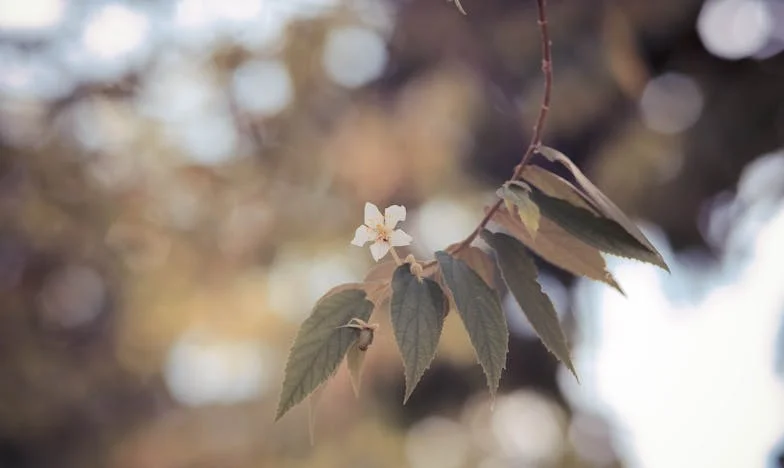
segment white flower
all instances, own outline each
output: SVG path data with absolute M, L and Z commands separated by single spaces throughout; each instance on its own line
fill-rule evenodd
M 364 217 L 364 224 L 356 229 L 354 238 L 350 243 L 360 247 L 371 241 L 375 242 L 370 246 L 371 254 L 376 262 L 385 256 L 392 247 L 409 245 L 413 238 L 403 231 L 395 228 L 398 223 L 406 219 L 406 210 L 404 206 L 398 205 L 393 205 L 385 209 L 383 216 L 377 206 L 369 202 L 365 204 Z

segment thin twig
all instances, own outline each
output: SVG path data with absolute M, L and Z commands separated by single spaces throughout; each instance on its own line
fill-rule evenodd
M 546 12 L 546 0 L 537 0 L 538 12 L 538 22 L 541 38 L 542 62 L 542 69 L 544 76 L 544 92 L 537 120 L 533 128 L 533 134 L 528 147 L 520 162 L 515 168 L 511 181 L 519 179 L 525 166 L 541 144 L 542 135 L 550 105 L 552 89 L 552 68 L 551 47 Z M 469 246 L 487 224 L 503 203 L 503 199 L 499 199 L 486 214 L 472 233 L 456 248 L 455 253 Z

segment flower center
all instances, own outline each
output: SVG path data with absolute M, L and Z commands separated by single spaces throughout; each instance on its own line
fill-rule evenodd
M 381 224 L 377 224 L 374 230 L 375 230 L 376 234 L 377 234 L 376 239 L 378 241 L 385 242 L 389 242 L 389 236 L 390 234 L 385 225 Z

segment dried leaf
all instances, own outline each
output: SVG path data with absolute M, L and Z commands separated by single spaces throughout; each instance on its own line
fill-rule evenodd
M 452 310 L 456 309 L 452 295 L 445 282 L 441 271 L 438 267 L 438 263 L 436 262 L 434 271 L 428 278 L 436 282 L 439 286 L 444 294 L 446 301 L 444 305 L 444 317 L 446 318 Z M 456 246 L 459 244 L 454 244 L 452 245 Z M 481 276 L 481 273 L 477 272 L 480 276 Z
M 658 253 L 652 251 L 638 241 L 625 229 L 621 225 L 610 219 L 596 216 L 589 211 L 573 205 L 566 201 L 551 197 L 539 191 L 534 191 L 531 195 L 546 217 L 552 220 L 569 233 L 604 252 L 623 257 L 636 259 L 656 265 L 666 269 L 666 267 Z
M 486 376 L 491 395 L 495 395 L 503 369 L 505 368 L 508 349 L 508 328 L 497 293 L 492 289 L 464 262 L 440 250 L 435 255 L 447 286 L 450 291 L 460 317 L 468 333 L 472 345 Z
M 344 283 L 346 284 L 341 284 L 332 288 L 322 295 L 322 297 L 317 301 L 322 301 L 329 297 L 345 291 L 351 290 L 364 289 L 365 285 L 362 283 Z
M 447 247 L 445 251 L 468 264 L 489 286 L 495 287 L 495 270 L 494 263 L 488 254 L 478 247 L 472 246 L 466 247 L 455 253 L 460 243 L 456 243 Z
M 537 238 L 533 239 L 519 221 L 502 208 L 494 214 L 493 219 L 534 252 L 548 262 L 577 276 L 582 276 L 608 284 L 623 294 L 623 290 L 612 275 L 606 268 L 606 263 L 599 250 L 583 242 L 571 235 L 549 219 L 542 218 Z
M 592 206 L 584 194 L 581 192 L 568 181 L 557 175 L 543 168 L 533 165 L 526 165 L 523 171 L 522 176 L 525 181 L 552 197 L 563 199 L 576 206 L 590 210 L 595 213 L 598 213 Z
M 368 273 L 365 278 L 365 289 L 368 294 L 368 298 L 375 303 L 377 307 L 381 307 L 384 302 L 388 300 L 391 294 L 391 283 L 393 274 L 397 266 L 396 261 L 388 261 L 374 266 Z
M 367 295 L 367 299 L 374 303 L 377 309 L 381 307 L 384 302 L 388 300 L 391 293 L 391 287 L 390 283 L 374 282 L 366 282 L 362 286 Z
M 322 383 L 308 398 L 308 422 L 309 438 L 311 446 L 315 444 L 315 434 L 316 412 L 323 395 L 326 385 Z
M 391 282 L 395 269 L 396 271 L 397 265 L 395 261 L 389 261 L 377 265 L 370 269 L 364 279 L 365 282 Z
M 519 182 L 506 182 L 497 192 L 498 196 L 504 199 L 507 209 L 511 213 L 517 213 L 522 223 L 528 231 L 532 238 L 535 238 L 539 228 L 540 220 L 541 216 L 539 208 L 536 204 L 530 197 L 531 188 L 527 184 Z
M 350 347 L 346 356 L 346 361 L 352 386 L 355 396 L 359 396 L 361 384 L 361 380 L 366 352 L 360 349 L 356 340 Z
M 460 1 L 461 0 L 453 0 L 456 5 L 458 9 L 463 15 L 467 15 L 467 14 L 462 5 Z
M 569 346 L 552 303 L 549 298 L 542 290 L 537 280 L 538 274 L 535 263 L 524 245 L 512 236 L 500 233 L 494 234 L 486 230 L 481 233 L 482 237 L 496 252 L 496 258 L 507 286 L 519 304 L 534 329 L 548 349 L 578 378 L 571 358 Z
M 302 401 L 321 384 L 334 374 L 351 344 L 356 341 L 358 334 L 356 329 L 343 327 L 354 317 L 367 322 L 373 309 L 373 303 L 366 299 L 366 293 L 360 289 L 348 289 L 324 297 L 318 301 L 312 313 L 303 323 L 296 337 L 287 361 L 284 380 L 276 416 L 276 420 L 280 419 L 289 409 Z
M 670 271 L 661 255 L 633 222 L 604 194 L 596 187 L 566 155 L 550 147 L 542 146 L 537 151 L 552 162 L 557 162 L 568 169 L 577 182 L 579 187 L 586 196 L 586 198 L 601 214 L 617 223 L 621 226 L 633 237 L 649 251 L 651 252 L 655 260 L 650 262 L 668 271 Z
M 339 285 L 334 287 L 325 293 L 319 300 L 319 301 L 336 294 L 348 290 L 361 289 L 365 291 L 367 299 L 374 303 L 377 309 L 381 307 L 391 294 L 391 289 L 389 281 L 391 281 L 391 276 L 388 282 L 376 281 L 369 281 L 362 283 L 348 283 Z
M 390 315 L 395 337 L 402 356 L 405 369 L 406 387 L 404 402 L 409 398 L 422 376 L 433 360 L 443 327 L 444 319 L 445 297 L 440 287 L 435 281 L 425 278 L 421 280 L 411 273 L 409 265 L 405 264 L 397 268 L 394 274 L 392 285 L 393 290 L 390 309 Z

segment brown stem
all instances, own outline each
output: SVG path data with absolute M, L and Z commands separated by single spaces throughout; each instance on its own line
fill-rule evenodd
M 533 133 L 528 147 L 520 162 L 516 167 L 510 181 L 519 179 L 525 166 L 541 144 L 542 135 L 550 105 L 552 89 L 552 68 L 551 47 L 546 12 L 546 0 L 537 0 L 538 14 L 538 23 L 541 37 L 542 69 L 544 76 L 544 92 L 537 120 L 533 128 Z M 456 249 L 453 253 L 456 253 L 470 245 L 489 222 L 492 217 L 498 210 L 504 201 L 499 199 L 491 208 L 473 231 Z

